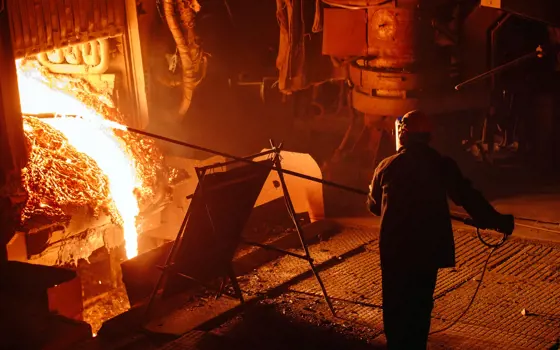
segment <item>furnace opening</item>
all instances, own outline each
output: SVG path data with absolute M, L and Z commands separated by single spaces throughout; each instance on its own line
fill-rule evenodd
M 51 236 L 45 243 L 51 246 L 58 246 L 56 257 L 50 257 L 42 251 L 38 256 L 38 261 L 54 265 L 75 267 L 82 278 L 84 305 L 84 319 L 91 324 L 95 333 L 102 322 L 129 309 L 129 303 L 121 283 L 118 262 L 138 255 L 138 235 L 142 227 L 142 211 L 155 202 L 160 183 L 169 181 L 169 171 L 163 162 L 163 156 L 153 141 L 142 139 L 113 127 L 115 123 L 124 123 L 124 119 L 115 106 L 110 91 L 97 88 L 84 78 L 70 75 L 53 73 L 35 60 L 16 60 L 24 130 L 30 160 L 22 172 L 24 186 L 29 196 L 21 216 L 21 223 L 33 234 L 54 223 L 63 227 L 58 240 Z M 117 261 L 108 269 L 92 268 L 91 257 Z M 100 294 L 91 289 L 103 290 Z

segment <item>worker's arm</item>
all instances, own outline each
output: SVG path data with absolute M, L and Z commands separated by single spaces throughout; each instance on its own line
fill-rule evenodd
M 382 189 L 381 185 L 380 166 L 378 166 L 375 171 L 371 183 L 369 187 L 369 193 L 367 197 L 367 205 L 370 212 L 377 216 L 381 216 Z
M 472 187 L 471 181 L 464 177 L 456 163 L 451 158 L 444 158 L 444 169 L 447 192 L 452 201 L 457 205 L 462 206 L 477 224 L 481 228 L 496 229 L 507 234 L 511 234 L 513 230 L 513 217 L 510 215 L 502 215 L 495 209 L 479 191 Z

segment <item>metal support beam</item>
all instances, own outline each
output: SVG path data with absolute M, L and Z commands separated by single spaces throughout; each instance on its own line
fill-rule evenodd
M 7 4 L 6 0 L 0 0 L 0 48 L 0 67 L 2 67 L 2 77 L 0 81 L 0 201 L 2 225 L 0 229 L 0 261 L 7 259 L 8 252 L 5 247 L 14 235 L 20 212 L 17 204 L 24 203 L 26 198 L 21 181 L 21 169 L 27 164 L 28 156 L 23 127 L 19 97 L 17 74 L 10 30 Z
M 128 49 L 125 53 L 126 63 L 131 73 L 129 77 L 129 85 L 132 91 L 132 96 L 136 110 L 136 117 L 134 121 L 134 125 L 141 129 L 145 128 L 149 122 L 149 116 L 147 92 L 145 77 L 144 73 L 145 71 L 143 59 L 144 59 L 141 41 L 140 24 L 137 11 L 137 1 L 133 0 L 125 0 L 126 10 L 125 8 L 128 27 L 126 35 L 129 45 Z
M 552 26 L 560 26 L 560 1 L 554 0 L 541 0 L 537 1 L 517 0 L 481 0 L 481 6 L 499 9 L 518 16 L 542 22 Z
M 16 68 L 11 36 L 7 5 L 4 4 L 0 13 L 0 46 L 2 49 L 0 53 L 0 65 L 2 68 L 2 79 L 0 79 L 0 164 L 1 168 L 0 181 L 0 186 L 5 186 L 9 180 L 20 179 L 20 170 L 27 162 L 27 156 L 25 140 L 23 129 Z M 5 1 L 0 0 L 3 4 Z

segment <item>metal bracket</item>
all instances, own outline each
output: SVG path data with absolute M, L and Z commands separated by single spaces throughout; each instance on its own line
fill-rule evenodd
M 231 78 L 227 80 L 231 88 L 234 84 L 238 86 L 259 86 L 260 96 L 262 102 L 265 103 L 265 86 L 267 81 L 274 81 L 270 86 L 270 88 L 274 88 L 278 83 L 279 82 L 278 77 L 263 77 L 261 81 L 243 81 L 240 79 L 235 82 L 233 82 Z

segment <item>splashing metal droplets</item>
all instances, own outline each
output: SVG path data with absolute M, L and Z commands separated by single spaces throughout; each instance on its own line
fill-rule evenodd
M 38 156 L 31 160 L 41 162 L 40 166 L 48 172 L 55 162 L 59 167 L 53 171 L 67 170 L 62 174 L 56 174 L 68 180 L 68 184 L 86 192 L 74 194 L 84 202 L 95 197 L 100 202 L 108 202 L 109 210 L 124 230 L 127 257 L 131 258 L 137 255 L 137 241 L 136 218 L 139 213 L 139 203 L 133 191 L 143 186 L 142 179 L 138 177 L 134 158 L 128 151 L 128 145 L 114 133 L 113 127 L 118 124 L 105 119 L 101 114 L 68 92 L 55 89 L 49 85 L 57 82 L 48 82 L 38 69 L 23 69 L 18 61 L 18 81 L 22 111 L 23 115 L 33 115 L 52 113 L 56 117 L 39 119 L 32 117 L 24 117 L 24 130 L 31 143 L 42 143 L 43 148 L 54 148 L 60 151 L 59 156 L 65 158 L 59 159 Z M 59 184 L 46 182 L 49 187 L 37 189 L 39 196 L 54 191 Z M 86 180 L 67 171 L 72 169 L 90 173 Z M 39 169 L 38 164 L 26 167 L 24 174 L 32 177 L 38 174 L 28 174 Z M 40 200 L 38 206 L 47 208 L 49 204 Z M 65 168 L 62 163 L 68 164 Z

